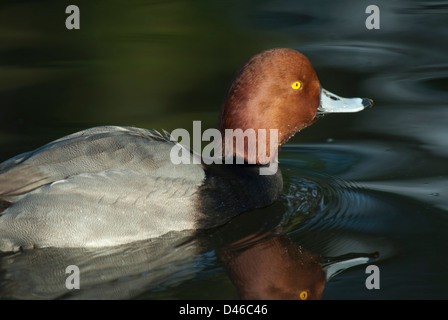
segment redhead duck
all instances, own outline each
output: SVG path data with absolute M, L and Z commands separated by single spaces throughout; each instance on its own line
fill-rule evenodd
M 112 246 L 157 237 L 172 231 L 196 230 L 220 225 L 244 211 L 272 204 L 282 192 L 282 177 L 279 170 L 270 175 L 260 175 L 259 168 L 277 160 L 268 137 L 257 135 L 257 141 L 267 145 L 265 156 L 258 155 L 254 162 L 250 162 L 244 148 L 232 148 L 232 156 L 246 160 L 241 164 L 205 164 L 194 151 L 189 154 L 196 162 L 175 164 L 169 157 L 175 143 L 168 134 L 132 127 L 102 126 L 78 132 L 49 143 L 35 150 L 18 155 L 0 164 L 0 251 L 9 251 L 37 247 L 99 247 Z M 228 91 L 220 114 L 219 129 L 225 137 L 227 129 L 276 129 L 279 147 L 297 132 L 314 122 L 320 115 L 331 112 L 357 112 L 373 104 L 370 99 L 353 98 L 349 99 L 339 97 L 323 89 L 311 64 L 305 56 L 295 50 L 281 48 L 264 51 L 250 58 L 238 71 Z

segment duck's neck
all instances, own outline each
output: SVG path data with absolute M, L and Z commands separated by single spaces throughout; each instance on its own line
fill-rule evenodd
M 200 188 L 199 197 L 199 202 L 201 206 L 201 210 L 205 215 L 204 220 L 200 222 L 203 226 L 208 227 L 215 225 L 218 219 L 220 223 L 224 223 L 232 217 L 242 212 L 257 208 L 268 206 L 278 199 L 283 189 L 283 181 L 280 169 L 278 169 L 274 175 L 260 175 L 260 165 L 246 164 L 215 164 L 204 166 L 206 177 L 204 183 Z
M 278 130 L 276 129 L 257 129 L 249 128 L 247 129 L 221 129 L 222 138 L 222 154 L 227 159 L 234 158 L 241 160 L 236 163 L 243 163 L 265 165 L 271 163 L 278 163 L 278 153 L 280 148 Z

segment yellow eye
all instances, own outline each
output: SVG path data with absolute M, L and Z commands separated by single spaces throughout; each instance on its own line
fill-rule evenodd
M 300 299 L 303 300 L 307 300 L 308 296 L 308 292 L 306 291 L 301 291 L 299 295 Z
M 292 88 L 296 90 L 302 88 L 302 83 L 299 81 L 294 82 L 291 86 Z

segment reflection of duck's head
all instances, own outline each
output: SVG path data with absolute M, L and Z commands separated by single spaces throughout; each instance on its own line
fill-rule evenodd
M 231 277 L 243 299 L 261 299 L 265 300 L 276 299 L 300 299 L 304 300 L 321 298 L 325 285 L 326 275 L 320 262 L 320 257 L 294 244 L 283 235 L 263 240 L 243 250 L 228 248 L 221 256 L 229 271 Z
M 378 254 L 360 254 L 351 253 L 332 258 L 324 258 L 305 249 L 289 240 L 286 235 L 282 234 L 272 237 L 251 239 L 247 238 L 237 241 L 219 252 L 220 257 L 227 268 L 230 276 L 236 287 L 242 299 L 252 299 L 271 300 L 275 299 L 288 300 L 300 300 L 321 299 L 327 281 L 344 270 L 354 266 L 367 263 L 377 258 Z

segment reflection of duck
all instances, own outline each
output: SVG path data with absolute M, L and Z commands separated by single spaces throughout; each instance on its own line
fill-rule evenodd
M 296 300 L 321 299 L 326 281 L 336 274 L 350 267 L 366 263 L 375 258 L 377 254 L 350 254 L 334 258 L 323 258 L 290 241 L 285 234 L 272 237 L 263 238 L 248 246 L 243 240 L 226 248 L 220 252 L 220 256 L 227 268 L 231 277 L 237 288 L 240 295 L 243 299 L 261 299 L 265 300 L 276 299 L 291 299 Z
M 97 127 L 73 134 L 50 143 L 34 151 L 18 155 L 0 165 L 0 251 L 17 250 L 21 247 L 88 247 L 111 246 L 159 236 L 171 231 L 203 228 L 220 225 L 242 211 L 268 205 L 276 200 L 282 189 L 281 174 L 262 176 L 251 166 L 242 165 L 206 166 L 202 164 L 174 165 L 170 159 L 170 153 L 174 143 L 161 135 L 144 129 L 117 127 Z M 315 121 L 318 114 L 330 112 L 357 112 L 372 104 L 370 99 L 343 99 L 322 89 L 314 70 L 307 58 L 292 49 L 272 49 L 250 58 L 239 71 L 229 90 L 221 113 L 219 129 L 225 135 L 225 129 L 278 129 L 278 145 L 283 144 L 294 134 Z M 258 145 L 266 145 L 266 158 L 257 155 L 255 168 L 276 160 L 276 156 L 270 148 L 269 137 L 258 135 Z M 247 152 L 236 147 L 231 154 L 249 161 Z
M 188 233 L 172 233 L 156 239 L 104 249 L 68 248 L 45 248 L 0 256 L 0 298 L 27 299 L 125 299 L 134 298 L 147 292 L 151 298 L 151 292 L 156 288 L 179 285 L 198 276 L 204 267 L 195 257 L 201 252 L 204 245 L 213 251 L 205 242 L 209 235 L 200 240 L 196 236 L 192 239 Z M 319 299 L 326 283 L 332 276 L 352 266 L 366 263 L 375 256 L 367 254 L 349 254 L 334 258 L 322 258 L 295 244 L 284 234 L 269 236 L 265 235 L 252 235 L 216 250 L 238 291 L 242 299 Z M 66 287 L 67 274 L 65 269 L 71 265 L 77 266 L 80 271 L 80 290 L 71 290 Z
M 202 268 L 195 265 L 195 257 L 198 253 L 198 244 L 194 241 L 184 242 L 190 237 L 189 233 L 169 233 L 157 239 L 152 239 L 124 245 L 99 249 L 85 248 L 44 248 L 0 256 L 0 298 L 7 299 L 127 299 L 134 298 L 146 291 L 166 285 L 173 286 L 194 278 Z M 79 267 L 80 289 L 70 289 L 65 285 L 70 273 L 66 273 L 66 268 L 72 265 Z

